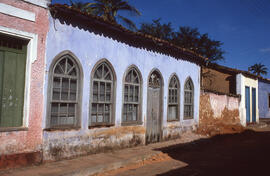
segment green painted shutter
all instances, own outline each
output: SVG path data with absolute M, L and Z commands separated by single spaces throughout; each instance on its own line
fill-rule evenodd
M 15 49 L 10 50 L 6 49 L 6 50 L 2 51 L 2 56 L 0 56 L 3 63 L 2 70 L 2 74 L 0 74 L 2 80 L 1 81 L 2 88 L 1 92 L 2 105 L 1 111 L 1 116 L 0 127 L 17 127 L 22 126 L 23 114 L 24 98 L 25 76 L 26 54 L 20 50 L 13 50 Z

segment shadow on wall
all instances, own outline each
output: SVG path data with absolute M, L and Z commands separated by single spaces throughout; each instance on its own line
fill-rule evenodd
M 241 133 L 235 134 L 218 135 L 207 139 L 202 139 L 184 144 L 180 144 L 164 148 L 156 149 L 168 154 L 172 158 L 189 164 L 185 167 L 170 171 L 159 175 L 160 176 L 175 176 L 179 175 L 184 176 L 208 176 L 212 175 L 217 176 L 229 175 L 234 176 L 240 176 L 269 175 L 270 151 L 270 132 L 258 132 L 247 130 Z

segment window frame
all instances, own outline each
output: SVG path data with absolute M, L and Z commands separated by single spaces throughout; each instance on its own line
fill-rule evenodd
M 89 109 L 88 128 L 103 127 L 107 127 L 114 126 L 115 124 L 115 118 L 116 96 L 116 76 L 114 68 L 110 62 L 106 59 L 104 58 L 98 61 L 97 61 L 93 68 L 91 72 L 90 81 L 90 94 Z M 95 81 L 94 75 L 97 69 L 101 64 L 106 64 L 109 68 L 111 70 L 112 76 L 112 85 L 111 90 L 112 88 L 111 95 L 111 121 L 107 123 L 108 122 L 92 122 L 92 109 L 94 84 L 94 79 Z
M 45 130 L 59 130 L 64 129 L 62 130 L 71 129 L 77 129 L 81 128 L 82 99 L 83 83 L 83 70 L 78 58 L 70 51 L 66 50 L 67 51 L 63 51 L 56 56 L 53 60 L 50 65 L 48 76 L 48 88 L 47 93 L 48 91 L 47 98 L 47 109 L 46 122 L 46 126 Z M 71 58 L 77 66 L 78 71 L 77 88 L 76 97 L 77 95 L 77 108 L 75 109 L 76 113 L 75 115 L 76 123 L 73 125 L 64 125 L 54 126 L 54 128 L 51 124 L 51 105 L 53 93 L 53 84 L 54 74 L 53 72 L 56 65 L 64 56 L 67 56 Z
M 122 86 L 122 105 L 121 120 L 121 124 L 122 126 L 137 125 L 141 125 L 143 123 L 142 120 L 142 102 L 143 102 L 142 98 L 142 94 L 143 88 L 142 89 L 143 81 L 141 73 L 136 65 L 130 65 L 126 70 L 123 77 Z M 139 99 L 137 105 L 138 105 L 137 116 L 137 120 L 135 121 L 123 121 L 124 111 L 124 105 L 127 104 L 133 104 L 131 103 L 125 103 L 125 86 L 126 84 L 131 85 L 137 85 L 139 86 L 139 90 L 138 99 Z M 139 82 L 138 84 L 128 83 L 125 81 L 128 74 L 132 69 L 136 71 L 138 76 Z
M 180 119 L 180 99 L 181 95 L 180 97 L 181 86 L 178 76 L 177 77 L 176 73 L 174 73 L 170 76 L 168 84 L 168 93 L 167 106 L 167 121 L 170 122 L 179 121 Z M 169 90 L 171 89 L 176 89 L 177 91 L 177 104 L 176 102 L 177 110 L 177 118 L 175 119 L 170 119 L 168 118 L 169 116 L 169 106 L 173 104 L 169 102 L 170 95 L 169 94 Z M 178 86 L 177 88 L 170 88 L 170 83 L 175 76 Z
M 188 77 L 185 82 L 184 87 L 184 93 L 183 97 L 184 95 L 184 99 L 183 102 L 184 100 L 183 107 L 184 107 L 183 110 L 183 119 L 186 120 L 190 120 L 194 119 L 194 84 L 191 78 L 192 77 Z M 186 98 L 185 95 L 186 91 L 191 92 L 192 94 L 192 101 L 191 99 L 192 103 L 190 104 L 187 105 L 190 105 L 192 106 L 192 116 L 190 117 L 186 117 L 185 114 L 185 106 L 188 104 L 186 104 L 185 99 Z M 192 90 L 190 91 L 191 90 L 187 90 L 185 89 L 186 85 L 190 80 L 192 86 Z

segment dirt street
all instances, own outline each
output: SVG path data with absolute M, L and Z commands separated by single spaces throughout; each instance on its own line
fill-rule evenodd
M 263 130 L 261 128 L 259 131 L 247 130 L 238 134 L 232 134 L 218 135 L 210 138 L 200 139 L 199 140 L 184 144 L 179 144 L 168 147 L 156 149 L 163 152 L 168 157 L 159 161 L 151 162 L 136 166 L 116 171 L 105 175 L 130 176 L 150 176 L 154 175 L 163 176 L 206 176 L 213 175 L 217 176 L 226 175 L 246 176 L 250 175 L 255 176 L 270 175 L 270 133 L 269 127 Z

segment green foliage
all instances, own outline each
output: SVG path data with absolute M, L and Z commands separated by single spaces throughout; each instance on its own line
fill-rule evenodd
M 200 34 L 197 28 L 193 28 L 184 26 L 185 27 L 179 27 L 178 31 L 173 31 L 175 30 L 171 27 L 171 23 L 163 24 L 160 23 L 160 19 L 156 19 L 158 20 L 153 20 L 152 23 L 142 23 L 139 31 L 143 33 L 148 34 L 161 39 L 169 41 L 183 48 L 185 48 L 193 51 L 207 58 L 211 62 L 215 62 L 219 60 L 223 60 L 224 58 L 223 56 L 224 52 L 221 48 L 222 44 L 224 44 L 219 41 L 216 41 L 209 38 L 208 34 Z
M 120 10 L 121 11 L 126 11 L 130 13 L 131 15 L 140 16 L 141 14 L 137 9 L 129 4 L 128 1 L 120 0 L 91 0 L 93 1 L 88 3 L 76 2 L 76 3 L 71 1 L 71 6 L 79 9 L 83 12 L 91 13 L 91 14 L 99 16 L 103 18 L 108 21 L 115 23 L 121 23 L 127 27 L 132 30 L 137 30 L 136 25 L 129 19 L 123 16 L 119 15 Z
M 258 75 L 256 76 L 261 76 L 261 74 L 266 75 L 267 75 L 268 71 L 268 68 L 264 65 L 260 63 L 258 65 L 257 63 L 253 65 L 248 68 L 248 71 L 253 72 L 251 73 Z
M 88 3 L 78 2 L 74 2 L 71 0 L 70 1 L 71 7 L 76 8 L 83 12 L 93 14 L 95 13 L 93 8 L 91 6 L 94 4 L 92 3 Z

